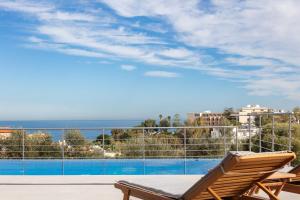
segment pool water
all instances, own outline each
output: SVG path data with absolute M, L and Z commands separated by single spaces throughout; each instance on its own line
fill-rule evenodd
M 185 174 L 206 174 L 211 169 L 217 165 L 220 161 L 219 159 L 186 159 L 188 160 L 180 159 L 145 159 L 147 160 L 139 159 L 89 159 L 73 160 L 67 159 L 69 160 L 0 160 L 0 175 L 145 175 L 155 175 L 172 174 L 176 175 Z

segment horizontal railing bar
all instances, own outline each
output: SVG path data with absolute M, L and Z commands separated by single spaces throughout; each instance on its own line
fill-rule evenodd
M 131 159 L 142 160 L 143 157 L 141 156 L 139 157 L 118 157 L 114 158 L 108 157 L 65 157 L 64 161 L 65 160 L 72 160 L 76 159 L 89 160 L 122 160 Z M 25 160 L 38 160 L 36 159 L 45 160 L 56 160 L 61 162 L 63 158 L 59 157 L 24 157 Z M 206 158 L 210 159 L 209 158 L 213 159 L 214 158 L 218 159 L 224 157 L 224 153 L 223 155 L 215 155 L 203 156 L 205 155 L 197 156 L 187 156 L 187 158 L 193 159 Z M 184 160 L 184 156 L 145 156 L 149 159 L 154 158 L 176 158 Z M 0 162 L 6 160 L 4 161 L 11 160 L 18 160 L 21 162 L 23 161 L 18 159 L 20 159 L 20 157 L 18 157 L 0 158 Z
M 157 129 L 196 129 L 215 128 L 234 128 L 237 126 L 181 126 L 179 127 L 104 127 L 86 128 L 46 128 L 16 128 L 4 127 L 0 129 L 3 130 L 59 130 L 63 131 L 74 130 L 97 130 L 101 132 L 104 128 L 104 130 L 121 129 L 126 129 L 143 130 L 152 129 L 150 130 Z
M 149 138 L 145 137 L 145 141 L 154 141 L 154 142 L 162 140 L 171 140 L 184 141 L 184 138 Z M 82 139 L 78 139 L 62 140 L 65 142 L 76 141 L 80 141 L 97 142 L 102 142 L 104 141 L 100 139 L 98 140 L 96 140 L 86 138 Z M 109 139 L 103 140 L 106 141 L 138 141 L 143 139 L 142 136 L 141 138 L 123 139 Z M 222 140 L 222 141 L 224 140 L 221 136 L 220 138 L 186 138 L 186 140 Z M 16 139 L 2 139 L 2 141 L 15 141 L 20 142 L 20 145 L 22 145 L 22 144 L 19 139 L 15 140 Z M 25 144 L 28 143 L 30 144 L 30 141 L 32 140 L 26 139 L 25 140 Z M 226 138 L 226 140 L 231 140 L 234 138 Z M 0 144 L 1 146 L 2 144 L 0 142 Z M 60 142 L 62 142 L 61 139 Z M 0 140 L 1 141 L 1 137 Z
M 271 151 L 273 150 L 262 146 L 261 148 Z

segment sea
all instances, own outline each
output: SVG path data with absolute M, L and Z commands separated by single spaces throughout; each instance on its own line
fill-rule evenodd
M 64 130 L 54 130 L 59 128 L 72 129 L 95 129 L 96 130 L 80 130 L 82 135 L 83 135 L 88 139 L 92 140 L 103 133 L 103 127 L 105 134 L 111 134 L 111 128 L 124 127 L 132 127 L 140 125 L 143 120 L 141 119 L 139 120 L 35 120 L 13 121 L 0 121 L 0 127 L 18 128 L 31 129 L 35 130 L 26 130 L 26 133 L 29 134 L 39 133 L 41 132 L 50 134 L 53 138 L 53 140 L 57 141 L 62 139 L 64 134 Z M 37 130 L 40 129 L 45 129 L 45 128 L 49 130 Z

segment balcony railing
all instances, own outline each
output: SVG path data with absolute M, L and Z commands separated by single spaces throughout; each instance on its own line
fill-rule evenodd
M 263 126 L 262 121 L 262 115 L 258 115 L 257 127 L 252 124 L 250 115 L 248 126 L 241 126 L 238 124 L 235 126 L 203 126 L 163 127 L 122 127 L 88 128 L 7 128 L 7 134 L 2 135 L 2 131 L 0 139 L 0 158 L 3 160 L 43 160 L 47 159 L 56 160 L 60 160 L 64 169 L 64 162 L 68 160 L 85 159 L 139 159 L 144 161 L 154 159 L 180 159 L 185 163 L 191 159 L 204 159 L 221 158 L 229 151 L 245 151 L 262 152 L 288 150 L 292 150 L 293 132 L 291 124 L 291 117 L 289 114 L 287 126 L 281 127 L 275 127 L 274 115 L 272 115 L 272 122 L 270 126 Z

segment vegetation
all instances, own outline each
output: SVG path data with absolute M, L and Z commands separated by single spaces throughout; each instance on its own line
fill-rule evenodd
M 100 158 L 112 156 L 119 158 L 137 158 L 186 157 L 190 158 L 207 157 L 220 157 L 229 150 L 235 150 L 235 139 L 232 129 L 195 128 L 189 129 L 180 128 L 176 130 L 170 127 L 198 126 L 204 123 L 200 119 L 190 122 L 182 123 L 180 116 L 177 114 L 172 117 L 168 116 L 159 115 L 159 120 L 151 119 L 147 119 L 135 128 L 129 129 L 115 129 L 111 130 L 111 134 L 101 134 L 94 140 L 89 140 L 85 138 L 79 130 L 69 130 L 64 133 L 63 141 L 54 141 L 50 133 L 42 132 L 29 133 L 18 131 L 13 132 L 10 136 L 0 138 L 0 158 L 21 158 L 24 156 L 27 158 L 82 158 L 86 157 L 93 158 Z M 272 116 L 265 115 L 261 118 L 262 122 L 262 132 L 261 136 L 262 140 L 262 151 L 268 151 L 272 150 L 272 142 L 273 136 L 272 127 L 274 124 L 274 151 L 288 150 L 288 140 L 289 120 L 288 116 L 280 115 L 274 117 L 275 124 L 272 123 Z M 300 108 L 294 108 L 293 124 L 291 128 L 292 132 L 292 151 L 296 152 L 298 160 L 295 161 L 300 163 L 300 124 L 297 123 L 300 117 Z M 223 125 L 236 125 L 236 120 L 232 117 L 233 109 L 228 108 L 224 110 L 224 116 Z M 252 136 L 252 151 L 259 152 L 259 135 Z M 240 141 L 240 150 L 249 150 L 249 139 L 245 139 L 244 141 Z M 259 118 L 255 118 L 255 124 L 259 127 Z
M 274 123 L 274 149 L 275 151 L 279 151 L 288 150 L 289 146 L 289 137 L 288 133 L 289 127 L 288 123 Z M 272 123 L 268 123 L 262 127 L 261 142 L 261 151 L 264 152 L 272 151 L 272 142 L 273 138 L 272 127 Z M 296 163 L 300 163 L 300 124 L 292 124 L 291 130 L 291 135 L 292 139 L 291 142 L 291 150 L 296 153 L 298 159 L 294 162 Z M 259 142 L 259 135 L 255 135 L 251 140 L 253 144 L 252 147 L 252 151 L 257 152 L 259 152 L 260 145 Z M 245 146 L 243 150 L 248 150 L 249 146 Z M 249 139 L 245 143 L 249 144 Z

